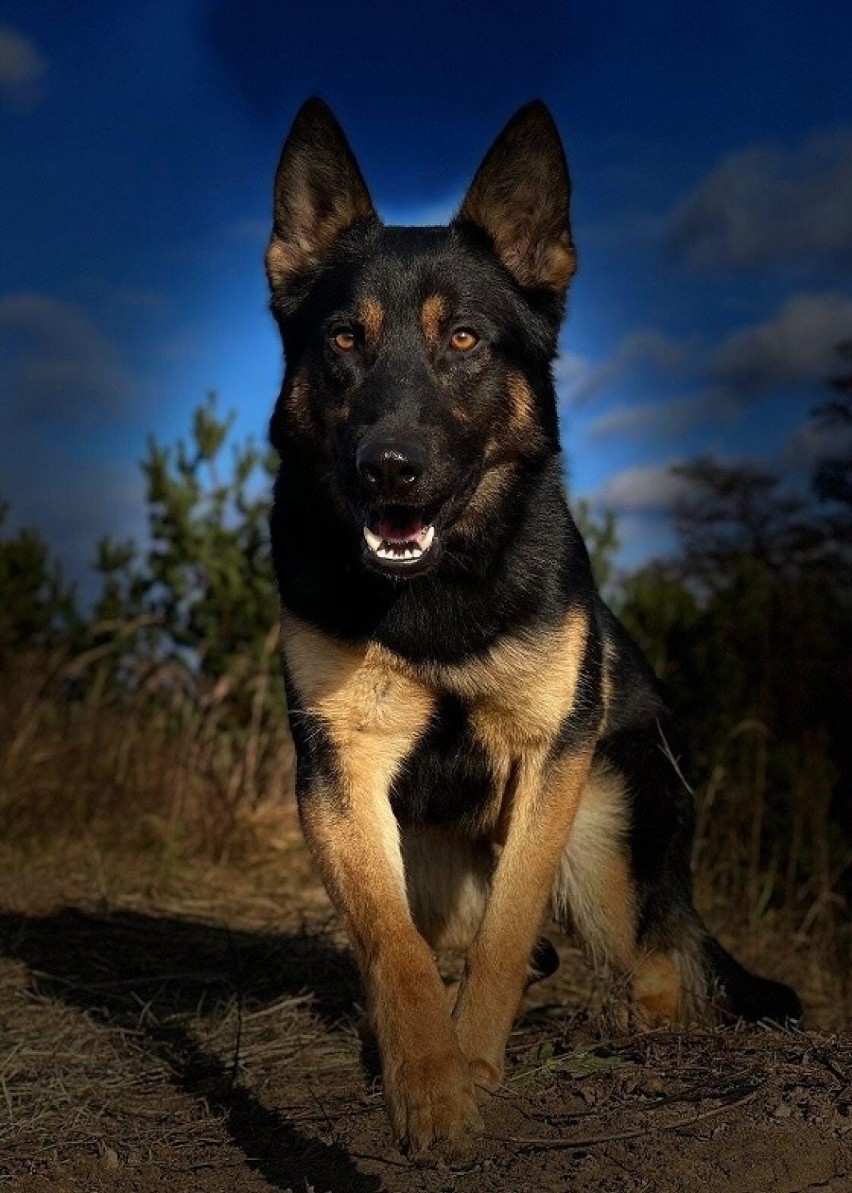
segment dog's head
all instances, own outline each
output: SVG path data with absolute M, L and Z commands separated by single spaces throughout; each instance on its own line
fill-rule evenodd
M 484 159 L 454 220 L 447 227 L 405 228 L 384 226 L 378 220 L 358 165 L 334 116 L 321 100 L 309 100 L 298 113 L 283 150 L 275 181 L 274 226 L 266 257 L 273 311 L 282 333 L 288 366 L 271 427 L 271 439 L 285 460 L 307 468 L 338 511 L 345 540 L 355 541 L 366 566 L 393 577 L 412 577 L 435 568 L 447 549 L 488 535 L 520 472 L 559 451 L 556 407 L 550 371 L 567 287 L 576 267 L 568 220 L 569 178 L 559 135 L 547 110 L 539 101 L 526 105 L 512 118 Z

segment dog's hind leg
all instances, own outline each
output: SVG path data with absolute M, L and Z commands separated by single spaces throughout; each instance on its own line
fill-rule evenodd
M 597 762 L 588 781 L 553 889 L 552 914 L 562 926 L 576 931 L 595 966 L 612 976 L 629 997 L 635 1018 L 646 1027 L 660 1021 L 684 1022 L 705 1017 L 709 991 L 702 951 L 703 930 L 692 908 L 688 885 L 688 862 L 685 858 L 683 874 L 671 851 L 678 842 L 669 840 L 669 862 L 673 872 L 637 873 L 634 843 L 634 804 L 626 777 L 618 768 Z M 661 838 L 672 828 L 661 822 L 655 829 Z
M 630 810 L 623 775 L 597 764 L 589 777 L 552 891 L 552 916 L 564 929 L 576 932 L 595 968 L 613 977 L 639 1007 L 647 1006 L 647 1018 L 682 1018 L 683 1000 L 678 971 L 686 966 L 676 964 L 669 949 L 640 946 L 640 916 L 639 897 L 630 854 Z
M 648 1026 L 658 1022 L 703 1022 L 734 1018 L 786 1020 L 801 1015 L 799 1000 L 788 987 L 750 974 L 709 935 L 692 903 L 690 864 L 694 806 L 659 723 L 633 730 L 603 743 L 582 799 L 553 890 L 553 917 L 576 930 L 594 961 L 625 981 L 639 1025 Z

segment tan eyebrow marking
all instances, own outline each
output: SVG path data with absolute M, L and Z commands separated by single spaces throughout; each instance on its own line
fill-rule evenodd
M 365 338 L 367 347 L 373 351 L 377 349 L 381 337 L 384 320 L 384 308 L 377 298 L 369 298 L 362 303 L 359 309 L 359 319 L 364 329 Z
M 421 312 L 421 323 L 426 340 L 430 347 L 436 348 L 440 340 L 443 320 L 447 317 L 449 310 L 447 301 L 443 296 L 436 294 L 426 298 L 423 304 Z

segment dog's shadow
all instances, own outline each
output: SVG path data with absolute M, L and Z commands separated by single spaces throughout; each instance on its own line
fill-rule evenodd
M 250 1089 L 235 1079 L 234 1069 L 198 1042 L 191 1029 L 189 1015 L 222 1015 L 237 997 L 245 1008 L 257 1008 L 287 997 L 311 993 L 311 1009 L 330 1030 L 350 1014 L 361 987 L 352 958 L 323 936 L 308 932 L 281 934 L 234 931 L 193 920 L 124 911 L 96 914 L 70 908 L 42 917 L 0 913 L 0 952 L 28 964 L 33 990 L 82 1010 L 104 1026 L 141 1031 L 150 1050 L 169 1071 L 176 1086 L 222 1115 L 234 1143 L 244 1152 L 248 1163 L 276 1188 L 345 1188 L 356 1193 L 369 1193 L 381 1187 L 379 1179 L 359 1172 L 342 1146 L 306 1137 L 280 1113 L 267 1109 Z

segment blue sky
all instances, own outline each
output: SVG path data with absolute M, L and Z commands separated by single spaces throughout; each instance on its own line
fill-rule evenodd
M 671 545 L 666 510 L 677 490 L 667 466 L 699 452 L 766 463 L 802 484 L 815 455 L 840 448 L 808 427 L 807 417 L 837 361 L 833 346 L 852 334 L 852 5 L 743 1 L 694 6 L 681 3 L 581 5 L 550 0 L 535 5 L 272 3 L 267 0 L 124 0 L 7 0 L 0 23 L 0 495 L 12 499 L 14 521 L 41 525 L 72 574 L 80 577 L 99 534 L 141 535 L 144 526 L 139 461 L 149 431 L 168 443 L 186 431 L 191 411 L 212 387 L 238 416 L 237 432 L 262 438 L 281 374 L 280 348 L 267 310 L 262 261 L 275 163 L 292 114 L 309 93 L 328 99 L 349 135 L 381 214 L 393 223 L 437 222 L 451 215 L 488 144 L 517 106 L 537 95 L 550 105 L 563 133 L 574 182 L 573 223 L 581 260 L 557 373 L 571 490 L 619 513 L 626 565 Z

